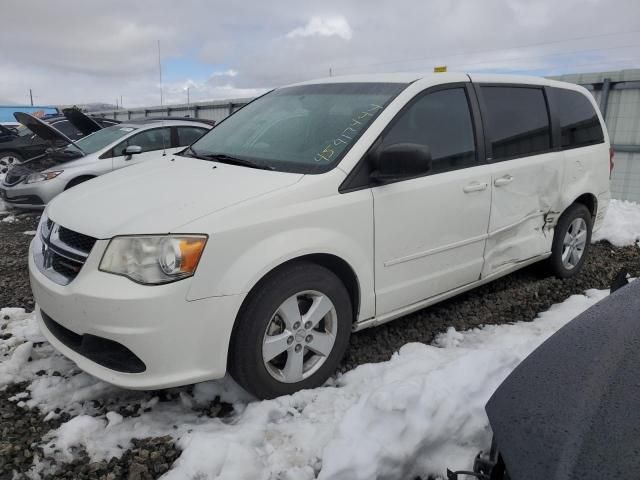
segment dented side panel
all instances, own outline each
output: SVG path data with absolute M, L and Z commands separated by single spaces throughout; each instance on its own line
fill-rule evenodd
M 524 260 L 548 253 L 551 249 L 553 234 L 552 228 L 559 214 L 563 209 L 562 191 L 565 171 L 562 151 L 542 154 L 492 164 L 492 205 L 482 277 L 490 275 Z M 503 183 L 503 179 L 510 179 L 509 183 Z

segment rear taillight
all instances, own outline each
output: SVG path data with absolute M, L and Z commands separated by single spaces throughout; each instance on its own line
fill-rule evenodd
M 614 168 L 614 157 L 615 153 L 613 147 L 610 147 L 609 150 L 609 158 L 610 174 L 611 174 Z

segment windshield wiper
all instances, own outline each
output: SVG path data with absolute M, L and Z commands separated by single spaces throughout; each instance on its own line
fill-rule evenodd
M 274 167 L 261 163 L 255 162 L 251 160 L 245 159 L 222 153 L 212 153 L 210 154 L 197 154 L 197 158 L 216 161 L 222 163 L 224 163 L 252 168 L 267 170 L 274 170 Z M 195 154 L 192 148 L 191 151 Z

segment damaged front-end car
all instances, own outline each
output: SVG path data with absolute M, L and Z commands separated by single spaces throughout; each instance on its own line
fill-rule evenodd
M 640 383 L 638 379 L 640 364 L 640 281 L 629 282 L 627 272 L 620 272 L 612 284 L 612 294 L 581 314 L 561 329 L 524 360 L 499 387 L 486 405 L 486 410 L 494 436 L 490 452 L 477 454 L 472 471 L 447 471 L 448 480 L 475 478 L 486 480 L 572 479 L 589 480 L 638 478 L 640 474 L 640 421 Z

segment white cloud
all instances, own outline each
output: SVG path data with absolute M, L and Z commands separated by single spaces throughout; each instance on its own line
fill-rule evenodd
M 214 72 L 211 76 L 212 77 L 233 77 L 237 76 L 238 72 L 237 71 L 232 69 L 229 69 L 225 71 Z
M 288 38 L 316 36 L 337 36 L 345 40 L 350 40 L 353 35 L 352 29 L 344 16 L 337 16 L 327 17 L 313 16 L 304 27 L 299 27 L 289 32 L 286 36 Z

